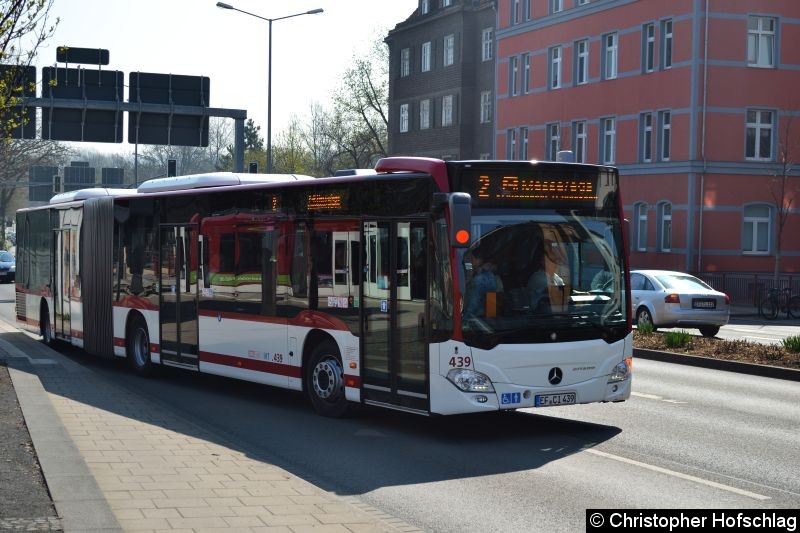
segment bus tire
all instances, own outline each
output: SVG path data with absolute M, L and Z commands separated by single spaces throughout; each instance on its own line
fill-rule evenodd
M 40 333 L 42 337 L 42 342 L 46 345 L 50 346 L 53 342 L 53 332 L 50 320 L 49 310 L 46 304 L 43 304 L 41 308 L 40 327 Z
M 128 333 L 126 341 L 126 349 L 127 361 L 132 371 L 138 375 L 144 377 L 149 376 L 153 370 L 153 365 L 150 355 L 150 343 L 149 334 L 145 320 L 140 316 L 136 316 L 132 320 L 128 328 Z
M 330 341 L 325 341 L 316 346 L 312 352 L 305 370 L 304 383 L 306 392 L 314 409 L 318 414 L 329 417 L 341 417 L 347 412 L 348 404 L 345 395 L 343 369 L 341 358 L 337 345 Z

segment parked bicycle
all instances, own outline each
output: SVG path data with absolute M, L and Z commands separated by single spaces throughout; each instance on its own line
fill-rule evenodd
M 791 295 L 791 290 L 788 288 L 781 289 L 777 288 L 770 288 L 767 295 L 760 303 L 759 310 L 759 314 L 765 318 L 771 320 L 776 318 L 781 311 L 785 312 L 788 318 L 800 318 L 800 295 Z

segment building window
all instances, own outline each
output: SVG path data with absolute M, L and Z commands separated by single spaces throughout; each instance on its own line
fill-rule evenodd
M 743 254 L 756 254 L 765 255 L 769 253 L 769 237 L 771 234 L 771 209 L 769 205 L 761 204 L 744 206 L 743 215 L 742 248 Z
M 480 153 L 479 155 L 479 159 L 482 160 L 488 160 L 491 158 L 491 154 L 489 153 Z
M 441 2 L 442 7 L 448 7 L 452 5 L 452 0 L 442 0 L 442 4 Z
M 576 41 L 574 54 L 575 66 L 575 75 L 576 85 L 584 84 L 588 82 L 589 52 L 589 44 L 588 40 Z
M 588 4 L 590 0 L 577 0 L 577 5 L 579 6 Z
M 659 244 L 658 242 L 659 251 L 663 252 L 667 252 L 671 251 L 672 210 L 671 203 L 663 202 L 658 205 L 658 218 L 660 230 L 659 233 Z
M 492 95 L 491 91 L 483 91 L 481 94 L 480 123 L 486 123 L 491 122 L 492 118 Z
M 399 125 L 401 134 L 409 131 L 409 104 L 402 104 L 400 107 L 400 123 Z
M 775 41 L 776 19 L 771 17 L 755 16 L 748 16 L 747 56 L 748 66 L 765 67 L 775 67 Z
M 615 79 L 617 75 L 618 45 L 618 33 L 611 33 L 603 36 L 603 79 Z
M 558 123 L 553 123 L 546 126 L 547 137 L 546 156 L 549 161 L 556 161 L 557 155 L 560 148 L 560 128 Z
M 519 62 L 519 58 L 517 56 L 513 56 L 509 58 L 509 88 L 508 92 L 510 96 L 516 96 L 517 94 Z
M 746 138 L 746 159 L 757 160 L 772 160 L 773 119 L 773 112 L 761 110 L 747 110 Z
M 643 51 L 642 56 L 642 70 L 646 73 L 653 72 L 654 68 L 655 54 L 655 23 L 648 23 L 643 26 L 642 37 L 642 47 Z
M 410 75 L 410 59 L 411 53 L 410 48 L 405 48 L 401 50 L 400 69 L 400 73 L 401 77 L 405 77 Z
M 638 203 L 634 205 L 635 229 L 636 234 L 635 237 L 635 249 L 641 252 L 645 252 L 647 248 L 647 203 Z
M 432 50 L 431 41 L 423 43 L 421 51 L 421 71 L 426 72 L 431 71 L 431 48 Z
M 550 49 L 550 67 L 549 72 L 550 80 L 549 87 L 552 89 L 560 88 L 561 84 L 561 66 L 562 58 L 560 45 Z
M 616 139 L 615 118 L 603 118 L 601 121 L 601 147 L 600 145 L 601 161 L 604 164 L 613 164 L 615 161 L 615 143 Z
M 425 99 L 420 101 L 420 107 L 419 111 L 420 117 L 420 129 L 430 129 L 430 99 Z
M 482 30 L 482 61 L 490 61 L 493 57 L 493 28 L 486 28 Z
M 453 95 L 447 95 L 442 98 L 442 126 L 451 126 L 453 123 L 453 102 L 454 98 Z
M 531 5 L 533 0 L 524 0 L 524 4 L 523 7 L 524 13 L 523 13 L 525 21 L 531 20 L 532 16 L 532 5 Z
M 586 163 L 587 130 L 585 121 L 577 121 L 572 124 L 573 138 L 573 145 L 572 145 L 576 163 Z
M 512 160 L 516 158 L 516 137 L 517 133 L 515 129 L 507 129 L 507 138 L 506 155 L 507 159 Z
M 520 130 L 520 150 L 519 159 L 525 160 L 529 159 L 528 153 L 529 141 L 529 131 L 527 127 L 521 127 Z
M 453 64 L 454 62 L 455 38 L 454 34 L 449 34 L 444 37 L 444 47 L 443 62 L 444 66 L 448 66 Z
M 511 6 L 510 21 L 511 25 L 516 24 L 520 21 L 520 0 L 511 0 Z
M 652 160 L 653 123 L 653 117 L 651 112 L 640 114 L 640 138 L 641 146 L 640 157 L 642 162 L 651 162 Z
M 672 65 L 673 37 L 673 22 L 670 18 L 661 22 L 661 63 L 660 68 L 663 70 L 670 69 Z
M 549 5 L 550 3 L 550 13 L 557 13 L 563 10 L 564 9 L 563 0 L 550 0 Z
M 531 88 L 531 66 L 530 53 L 526 53 L 522 55 L 522 70 L 523 68 L 522 77 L 522 88 L 521 90 L 522 94 L 526 94 L 530 92 Z
M 659 149 L 659 159 L 662 161 L 669 161 L 671 154 L 671 111 L 661 111 L 659 114 L 659 137 L 658 141 Z
M 421 0 L 420 7 L 420 11 L 422 15 L 429 13 L 430 6 L 429 1 L 430 0 Z

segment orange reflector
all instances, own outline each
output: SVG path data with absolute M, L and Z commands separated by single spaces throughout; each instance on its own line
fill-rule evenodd
M 497 296 L 496 292 L 486 292 L 485 315 L 487 317 L 496 317 L 497 313 Z
M 356 386 L 356 382 L 354 378 L 346 377 L 345 380 L 345 386 L 350 387 L 354 387 Z
M 357 368 L 357 366 L 356 362 L 352 361 L 349 364 L 349 368 L 353 369 Z
M 467 244 L 469 241 L 470 236 L 469 231 L 461 229 L 463 230 L 458 230 L 455 235 L 455 237 L 456 241 L 460 244 Z

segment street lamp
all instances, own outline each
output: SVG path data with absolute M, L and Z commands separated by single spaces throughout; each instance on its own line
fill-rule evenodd
M 268 65 L 268 109 L 267 132 L 267 160 L 266 164 L 267 168 L 266 173 L 272 173 L 271 125 L 271 68 L 272 46 L 272 22 L 276 21 L 299 16 L 304 15 L 318 14 L 323 12 L 322 8 L 313 9 L 308 11 L 275 18 L 267 18 L 237 8 L 229 4 L 217 1 L 216 6 L 220 8 L 237 11 L 269 22 L 269 42 Z

